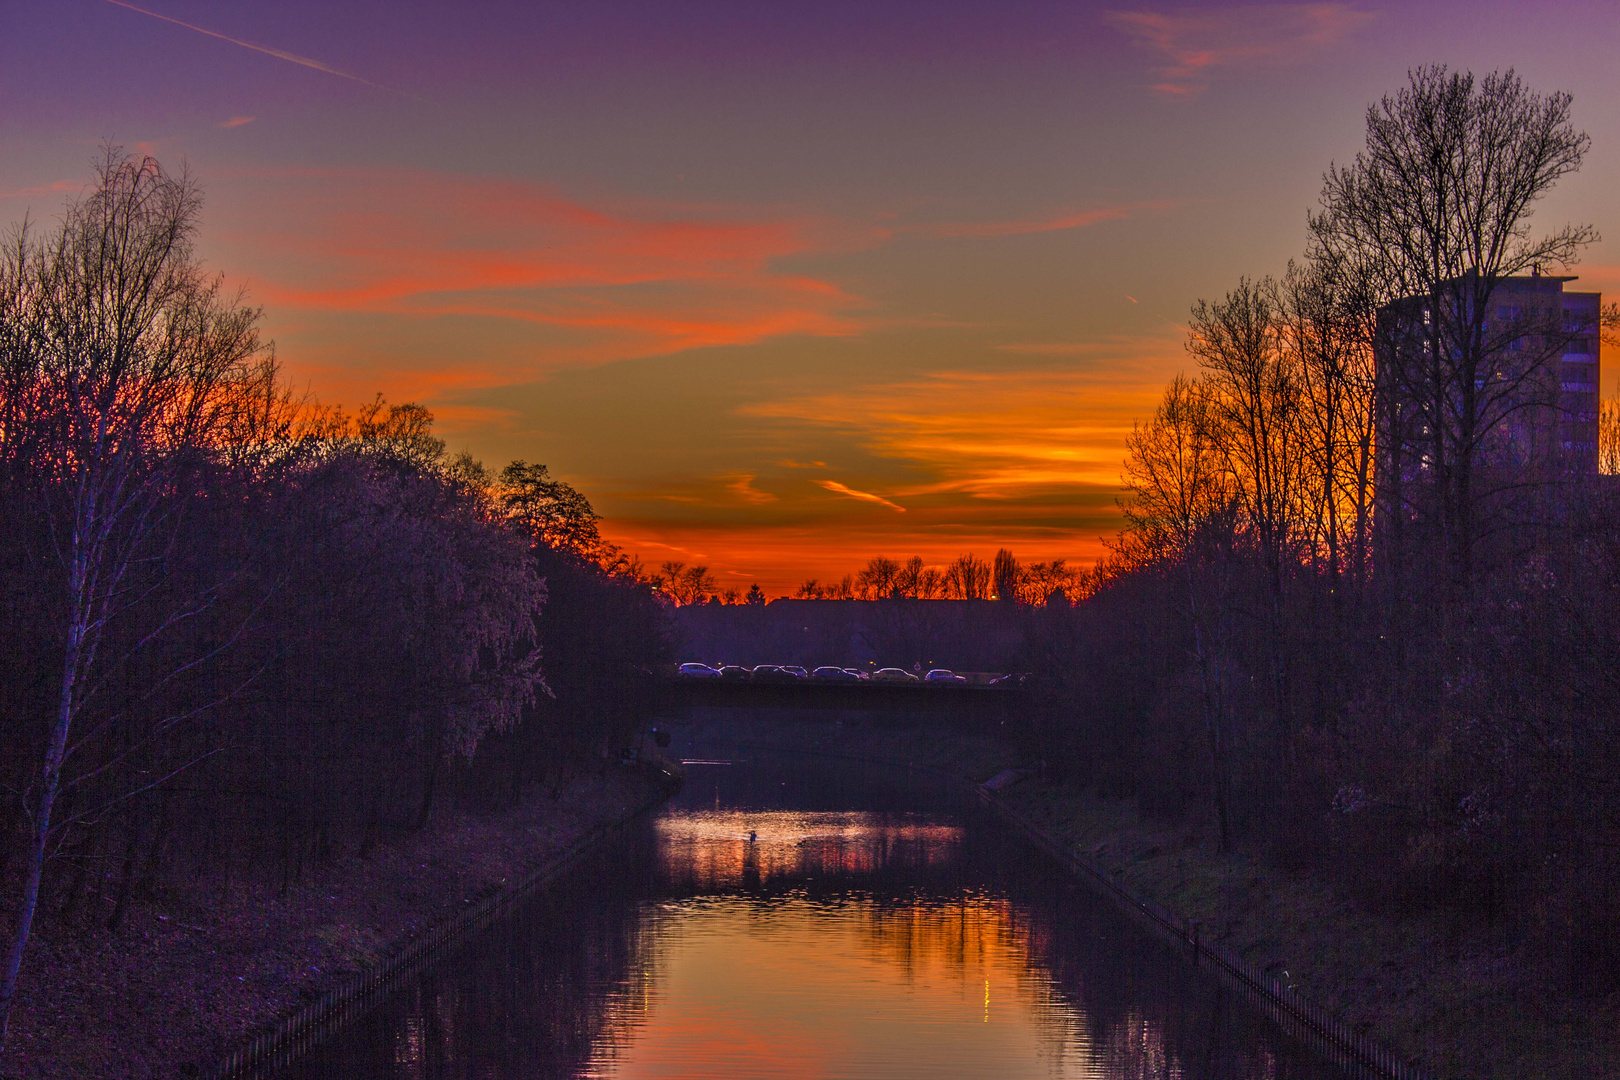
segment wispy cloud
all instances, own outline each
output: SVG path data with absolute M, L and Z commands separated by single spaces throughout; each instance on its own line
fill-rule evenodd
M 1211 11 L 1182 8 L 1171 11 L 1116 11 L 1103 14 L 1104 21 L 1128 35 L 1136 44 L 1162 54 L 1168 62 L 1154 71 L 1160 80 L 1150 89 L 1169 98 L 1192 98 L 1207 90 L 1209 74 L 1217 70 L 1265 64 L 1288 64 L 1309 61 L 1319 50 L 1336 42 L 1372 20 L 1375 14 L 1341 2 L 1254 5 Z
M 58 194 L 77 191 L 82 189 L 83 183 L 64 180 L 59 180 L 44 184 L 8 191 L 0 191 L 0 199 L 33 198 L 46 195 Z
M 1133 420 L 1151 411 L 1168 368 L 1181 359 L 1178 339 L 1159 335 L 1099 343 L 1089 351 L 1092 361 L 1082 368 L 989 372 L 943 371 L 904 381 L 869 385 L 844 391 L 755 404 L 739 410 L 746 415 L 839 432 L 876 458 L 892 462 L 895 476 L 908 478 L 889 487 L 897 499 L 964 495 L 982 499 L 1040 499 L 1117 483 L 1124 442 Z M 836 490 L 829 481 L 815 481 L 829 490 Z
M 344 79 L 381 89 L 378 85 L 362 77 L 331 66 L 320 61 L 283 50 L 238 38 L 134 5 L 124 0 L 105 0 L 110 4 L 182 27 L 186 29 L 254 51 Z
M 254 122 L 256 118 L 248 116 L 238 116 L 222 122 L 218 126 L 225 129 L 230 129 L 240 127 Z
M 999 237 L 1061 231 L 1085 227 L 1108 221 L 1127 219 L 1135 212 L 1148 207 L 1158 209 L 1167 204 L 1136 203 L 1105 207 L 1079 212 L 1065 213 L 1042 219 L 993 222 L 967 222 L 920 226 L 899 230 L 943 237 Z
M 725 488 L 744 501 L 753 504 L 761 504 L 775 502 L 778 497 L 772 493 L 760 490 L 752 486 L 756 478 L 754 474 L 743 473 L 729 478 Z
M 408 352 L 421 353 L 432 341 L 447 349 L 440 374 L 456 374 L 465 388 L 530 381 L 554 370 L 714 346 L 751 344 L 786 336 L 847 336 L 861 331 L 864 302 L 828 281 L 779 268 L 778 260 L 815 250 L 820 237 L 810 222 L 781 210 L 577 201 L 541 184 L 410 170 L 285 170 L 232 177 L 239 198 L 226 225 L 226 269 L 249 278 L 254 293 L 276 317 L 321 326 L 336 365 L 359 365 L 377 346 L 377 316 L 391 328 L 411 326 Z M 313 361 L 321 342 L 300 341 L 303 362 Z M 392 359 L 380 352 L 377 361 L 399 371 L 398 347 Z
M 1114 203 L 1081 209 L 1064 209 L 1037 217 L 994 221 L 897 222 L 883 224 L 872 230 L 875 242 L 883 242 L 897 237 L 914 236 L 949 238 L 997 238 L 1073 230 L 1112 221 L 1126 220 L 1147 213 L 1161 212 L 1187 205 L 1191 200 L 1177 199 Z
M 851 498 L 884 506 L 904 514 L 906 508 L 875 494 L 855 489 L 836 481 L 823 479 L 814 482 L 830 492 Z

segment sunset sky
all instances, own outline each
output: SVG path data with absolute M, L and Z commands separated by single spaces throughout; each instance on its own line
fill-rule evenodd
M 609 537 L 653 564 L 672 558 L 711 566 L 722 584 L 786 592 L 805 577 L 837 577 L 876 553 L 942 562 L 963 551 L 1088 561 L 1112 531 L 1124 435 L 1180 368 L 1186 309 L 1297 255 L 1323 169 L 1359 149 L 1366 105 L 1425 62 L 1484 71 L 1512 65 L 1537 91 L 1568 90 L 1594 145 L 1583 171 L 1540 208 L 1540 223 L 1591 222 L 1607 237 L 1588 251 L 1577 286 L 1620 294 L 1620 12 L 1612 1 L 1156 5 L 1069 3 L 464 2 L 0 1 L 0 220 L 51 219 L 86 180 L 97 143 L 110 139 L 196 173 L 208 194 L 203 243 L 208 262 L 251 291 L 288 373 L 324 402 L 423 401 L 449 442 L 496 466 L 518 457 L 543 463 L 591 497 Z

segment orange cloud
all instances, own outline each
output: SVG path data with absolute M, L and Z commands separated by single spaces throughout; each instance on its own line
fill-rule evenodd
M 230 222 L 226 260 L 245 273 L 275 321 L 297 320 L 305 330 L 294 362 L 322 349 L 324 337 L 349 337 L 367 316 L 390 316 L 392 333 L 404 320 L 481 321 L 477 335 L 459 334 L 461 346 L 439 360 L 463 388 L 531 381 L 558 367 L 669 353 L 707 346 L 747 344 L 787 335 L 844 336 L 861 329 L 856 314 L 865 304 L 829 282 L 775 268 L 776 260 L 812 249 L 816 242 L 808 223 L 785 215 L 751 217 L 743 211 L 640 204 L 617 208 L 583 204 L 535 184 L 410 171 L 308 170 L 242 177 L 237 190 L 263 185 L 263 197 L 244 202 L 239 222 Z M 357 357 L 373 345 L 375 330 L 331 349 Z M 414 348 L 445 329 L 415 334 Z
M 1129 36 L 1136 44 L 1162 54 L 1169 62 L 1155 70 L 1162 80 L 1149 88 L 1171 98 L 1193 98 L 1207 89 L 1207 76 L 1214 70 L 1265 64 L 1304 62 L 1322 48 L 1331 45 L 1372 20 L 1375 15 L 1341 2 L 1254 5 L 1213 11 L 1179 9 L 1173 12 L 1119 11 L 1104 13 L 1104 21 Z
M 898 512 L 904 513 L 906 508 L 875 494 L 851 488 L 839 482 L 830 480 L 818 480 L 814 482 L 827 490 L 840 495 L 885 506 Z
M 755 475 L 746 473 L 732 477 L 725 487 L 743 501 L 753 504 L 763 504 L 777 501 L 778 497 L 771 493 L 752 487 Z
M 758 581 L 772 596 L 791 592 L 807 577 L 834 581 L 879 554 L 897 558 L 921 555 L 930 565 L 942 565 L 967 550 L 985 557 L 1004 545 L 1028 562 L 1063 558 L 1080 565 L 1096 557 L 1119 524 L 1117 498 L 1124 443 L 1134 421 L 1152 411 L 1168 373 L 1185 364 L 1180 330 L 1079 342 L 1034 342 L 1028 351 L 1042 359 L 993 371 L 956 369 L 747 403 L 735 409 L 737 415 L 761 419 L 784 454 L 752 461 L 747 476 L 774 478 L 775 503 L 740 505 L 730 492 L 663 484 L 640 492 L 603 490 L 604 529 L 632 552 L 649 539 L 702 551 L 714 572 Z M 659 499 L 672 488 L 700 501 L 672 516 Z M 805 462 L 831 460 L 838 481 L 805 476 Z M 873 514 L 863 503 L 906 509 L 904 513 Z M 819 489 L 840 499 L 808 496 Z
M 850 337 L 895 320 L 833 282 L 785 264 L 794 257 L 871 250 L 903 237 L 1006 238 L 1079 228 L 1167 209 L 1177 202 L 1131 202 L 992 222 L 913 222 L 841 220 L 780 208 L 573 199 L 539 183 L 420 170 L 307 168 L 225 173 L 230 202 L 211 210 L 211 258 L 248 280 L 295 375 L 322 374 L 321 393 L 369 394 L 379 386 L 393 397 L 418 397 L 538 381 L 556 370 L 711 347 L 745 345 L 789 337 Z
M 941 371 L 918 379 L 745 406 L 743 414 L 835 428 L 849 433 L 865 450 L 935 477 L 896 488 L 902 497 L 956 492 L 990 499 L 1078 485 L 1116 485 L 1125 439 L 1133 420 L 1151 410 L 1160 392 L 1165 371 L 1181 360 L 1181 340 L 1166 335 L 1069 347 L 1088 351 L 1095 362 L 1081 369 L 993 372 Z
M 0 199 L 25 198 L 34 198 L 40 196 L 76 192 L 83 188 L 83 184 L 78 182 L 60 180 L 45 184 L 36 185 L 11 191 L 0 192 Z
M 238 116 L 222 122 L 218 126 L 225 129 L 230 129 L 246 125 L 254 122 L 256 118 L 249 116 Z

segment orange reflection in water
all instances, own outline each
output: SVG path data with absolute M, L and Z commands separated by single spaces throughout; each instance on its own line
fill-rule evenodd
M 888 899 L 862 888 L 876 871 L 952 859 L 963 835 L 957 826 L 868 814 L 718 811 L 669 817 L 659 823 L 664 869 L 698 895 L 659 905 L 645 915 L 643 965 L 616 1006 L 584 1076 L 608 1078 L 807 1078 L 812 1077 L 985 1078 L 1178 1077 L 1181 1071 L 1165 1055 L 1158 1026 L 1134 1020 L 1122 1046 L 1095 1045 L 1086 1019 L 1031 959 L 1040 944 L 1014 904 L 969 890 L 948 898 Z M 819 895 L 794 883 L 841 879 Z
M 962 835 L 961 827 L 851 812 L 742 811 L 721 810 L 666 817 L 657 822 L 663 863 L 671 878 L 704 889 L 722 891 L 743 886 L 768 886 L 778 879 L 870 873 L 882 867 L 936 865 L 951 859 Z

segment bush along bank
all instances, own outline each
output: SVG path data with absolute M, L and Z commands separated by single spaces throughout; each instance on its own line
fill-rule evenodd
M 1003 803 L 1067 852 L 1081 856 L 1124 892 L 1162 910 L 1181 933 L 1175 947 L 1184 948 L 1188 920 L 1197 920 L 1201 941 L 1233 955 L 1272 985 L 1296 993 L 1350 1033 L 1388 1050 L 1394 1058 L 1438 1078 L 1584 1077 L 1613 1074 L 1620 1057 L 1620 996 L 1570 999 L 1555 966 L 1539 961 L 1535 941 L 1503 936 L 1499 928 L 1445 915 L 1406 911 L 1369 902 L 1369 891 L 1347 889 L 1320 868 L 1287 869 L 1262 847 L 1237 845 L 1228 855 L 1218 853 L 1215 824 L 1141 813 L 1136 799 L 1100 797 L 1069 778 L 1042 777 L 1038 768 L 998 793 Z M 934 768 L 979 784 L 1018 764 L 1036 764 L 1039 758 L 991 738 L 892 726 L 786 722 L 751 726 L 737 738 L 785 752 L 827 753 Z
M 40 959 L 13 1016 L 6 1078 L 68 1076 L 114 1080 L 208 1075 L 259 1036 L 287 1028 L 284 1021 L 434 937 L 434 932 L 473 908 L 493 908 L 493 898 L 548 868 L 573 848 L 665 798 L 668 779 L 644 770 L 617 769 L 582 774 L 497 814 L 448 813 L 411 837 L 338 857 L 284 890 L 274 882 L 201 876 L 134 905 L 121 932 L 54 923 L 40 939 Z
M 1519 1078 L 1611 1075 L 1620 1055 L 1620 995 L 1574 1001 L 1559 989 L 1557 972 L 1538 962 L 1535 949 L 1502 938 L 1493 928 L 1429 914 L 1401 913 L 1371 906 L 1313 871 L 1280 869 L 1255 850 L 1217 854 L 1213 826 L 1174 824 L 1142 818 L 1131 801 L 1103 798 L 1060 784 L 1032 778 L 999 794 L 1005 805 L 1063 848 L 1083 858 L 1124 891 L 1164 911 L 1181 928 L 1196 919 L 1201 940 L 1223 949 L 1277 986 L 1319 1006 L 1351 1032 L 1390 1047 L 1395 1057 L 1437 1077 Z

